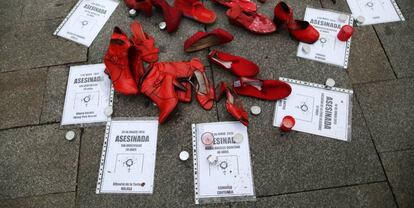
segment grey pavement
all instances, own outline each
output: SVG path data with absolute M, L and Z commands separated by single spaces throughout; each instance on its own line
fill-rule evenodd
M 158 23 L 162 21 L 162 13 L 156 9 L 152 18 L 139 14 L 135 19 L 141 22 L 146 32 L 155 37 L 157 45 L 160 49 L 160 61 L 174 61 L 189 60 L 193 57 L 200 57 L 207 68 L 207 74 L 214 85 L 222 81 L 232 82 L 236 77 L 218 67 L 209 63 L 206 56 L 213 48 L 248 58 L 260 66 L 259 78 L 277 80 L 280 76 L 323 84 L 327 78 L 335 79 L 337 86 L 354 90 L 352 128 L 352 140 L 348 143 L 308 134 L 293 132 L 283 136 L 272 125 L 273 112 L 275 103 L 245 97 L 241 98 L 246 109 L 258 104 L 263 112 L 257 116 L 250 115 L 249 137 L 257 201 L 195 206 L 194 201 L 192 163 L 179 161 L 178 154 L 183 150 L 191 151 L 191 124 L 196 123 L 234 120 L 226 111 L 224 99 L 217 103 L 211 111 L 204 111 L 194 99 L 190 104 L 180 104 L 176 113 L 167 123 L 159 127 L 154 195 L 150 196 L 122 195 L 96 195 L 95 191 L 103 140 L 104 126 L 74 128 L 77 138 L 70 142 L 65 140 L 64 135 L 68 129 L 60 126 L 68 74 L 70 66 L 101 63 L 107 48 L 113 27 L 118 26 L 128 33 L 132 20 L 127 14 L 128 10 L 122 2 L 102 30 L 92 45 L 88 48 L 52 35 L 55 29 L 78 0 L 1 0 L 0 8 L 0 207 L 12 208 L 19 207 L 112 207 L 352 207 L 414 207 L 414 201 L 414 106 L 414 45 L 413 14 L 414 2 L 410 0 L 397 0 L 407 21 L 371 26 L 357 27 L 352 41 L 349 68 L 345 70 L 337 67 L 307 60 L 296 57 L 297 42 L 291 39 L 286 31 L 279 31 L 275 34 L 260 36 L 252 34 L 239 27 L 229 24 L 223 7 L 206 0 L 203 4 L 216 12 L 218 18 L 215 24 L 205 26 L 194 21 L 184 18 L 178 31 L 172 35 L 158 29 Z M 226 45 L 213 47 L 196 53 L 186 54 L 183 50 L 183 42 L 197 31 L 210 31 L 220 26 L 235 35 L 234 41 Z M 157 116 L 159 110 L 142 96 L 128 97 L 116 94 L 114 101 L 114 117 Z M 336 5 L 330 0 L 288 0 L 288 4 L 293 5 L 296 18 L 302 18 L 307 6 L 350 12 L 345 0 L 337 0 Z M 274 0 L 263 4 L 256 1 L 260 12 L 273 18 Z

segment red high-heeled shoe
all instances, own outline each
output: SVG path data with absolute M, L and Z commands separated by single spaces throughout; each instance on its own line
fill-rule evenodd
M 257 10 L 257 5 L 253 2 L 249 0 L 212 0 L 212 2 L 218 3 L 225 6 L 229 8 L 236 6 L 234 5 L 239 5 L 244 11 L 249 12 L 256 12 Z
M 185 90 L 177 81 L 173 75 L 166 73 L 160 71 L 159 69 L 160 63 L 155 63 L 146 76 L 143 81 L 141 87 L 141 92 L 151 99 L 155 103 L 159 109 L 159 122 L 160 124 L 164 123 L 176 107 L 178 102 L 178 98 L 174 86 L 179 88 Z
M 274 18 L 273 20 L 278 27 L 280 28 L 287 25 L 289 23 L 293 21 L 293 12 L 292 8 L 285 3 L 286 2 L 281 1 L 275 6 L 274 11 Z
M 257 34 L 267 34 L 272 33 L 276 31 L 276 25 L 269 18 L 262 14 L 255 12 L 249 12 L 243 11 L 243 10 L 240 6 L 236 5 L 227 10 L 226 14 L 228 18 L 230 23 L 241 26 L 250 31 Z
M 197 21 L 204 24 L 210 24 L 216 21 L 216 14 L 212 11 L 204 7 L 203 3 L 198 0 L 175 0 L 174 3 L 175 8 L 182 12 L 185 17 L 196 20 Z
M 192 84 L 195 89 L 196 93 L 196 96 L 197 100 L 201 106 L 202 107 L 206 110 L 211 110 L 213 106 L 214 102 L 214 89 L 206 75 L 204 67 L 203 68 L 195 70 L 194 73 L 194 78 L 196 82 L 195 84 Z
M 124 0 L 125 3 L 128 8 L 137 10 L 138 11 L 143 11 L 147 17 L 148 17 L 152 16 L 152 5 L 151 0 Z
M 228 53 L 221 52 L 216 50 L 214 50 L 209 53 L 208 58 L 212 63 L 214 63 L 231 72 L 235 75 L 241 77 L 251 77 L 256 76 L 259 71 L 259 67 L 254 63 L 242 57 L 233 55 Z
M 309 22 L 300 20 L 296 20 L 291 23 L 288 24 L 288 28 L 290 35 L 300 42 L 311 44 L 315 43 L 319 38 L 320 34 L 319 31 L 314 28 Z
M 239 95 L 253 97 L 265 100 L 277 100 L 285 98 L 290 95 L 292 89 L 290 85 L 284 82 L 277 80 L 262 80 L 251 78 L 242 77 L 237 81 L 235 81 L 233 85 L 234 89 Z
M 108 50 L 104 57 L 104 62 L 106 67 L 105 72 L 109 75 L 112 82 L 114 88 L 116 92 L 126 95 L 135 95 L 139 93 L 136 80 L 134 80 L 130 70 L 128 53 L 130 48 L 132 45 L 128 39 L 127 35 L 119 28 L 115 27 L 111 38 Z
M 153 37 L 145 33 L 141 25 L 138 21 L 133 21 L 131 24 L 131 29 L 132 35 L 131 42 L 133 42 L 135 48 L 140 52 L 142 60 L 148 63 L 153 63 L 157 61 L 158 57 L 159 49 L 155 47 L 155 41 Z
M 201 50 L 209 47 L 227 43 L 232 41 L 234 39 L 233 35 L 225 30 L 220 28 L 217 28 L 210 32 L 207 32 L 199 31 L 186 40 L 184 44 L 184 51 L 187 52 L 193 52 Z
M 248 114 L 244 109 L 242 104 L 240 100 L 238 99 L 237 94 L 234 90 L 228 87 L 226 83 L 222 82 L 220 82 L 218 87 L 219 91 L 217 94 L 217 99 L 216 97 L 217 103 L 223 96 L 225 92 L 227 98 L 226 101 L 226 108 L 229 113 L 236 119 L 240 121 L 243 125 L 248 126 L 249 123 L 248 118 Z
M 165 0 L 152 0 L 153 5 L 157 8 L 161 9 L 163 14 L 163 18 L 166 23 L 166 29 L 168 33 L 171 33 L 177 30 L 179 26 L 181 20 L 182 14 L 182 12 L 178 10 L 174 7 L 170 6 Z

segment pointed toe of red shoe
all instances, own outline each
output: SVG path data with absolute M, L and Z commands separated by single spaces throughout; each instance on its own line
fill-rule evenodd
M 221 51 L 214 50 L 209 53 L 208 58 L 211 62 L 220 66 L 224 69 L 227 70 L 231 71 L 234 75 L 241 77 L 251 77 L 256 76 L 259 71 L 259 67 L 254 63 L 253 62 L 242 57 L 233 55 L 228 53 L 221 52 Z

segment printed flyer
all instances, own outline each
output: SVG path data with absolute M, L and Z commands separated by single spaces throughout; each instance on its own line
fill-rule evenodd
M 358 23 L 358 25 L 367 25 L 383 23 L 401 21 L 406 21 L 398 6 L 395 0 L 346 0 L 351 10 L 354 17 L 356 18 L 360 16 L 364 17 L 365 21 L 362 23 Z
M 79 0 L 79 1 L 70 12 L 66 18 L 62 22 L 54 33 L 56 35 L 73 41 L 86 46 L 89 47 L 118 5 L 120 1 L 114 0 Z
M 155 118 L 151 120 L 123 120 L 115 119 L 108 123 L 106 130 L 97 185 L 96 193 L 122 193 L 145 194 L 152 194 L 154 186 L 154 178 L 156 151 L 158 128 L 158 120 Z
M 279 128 L 284 117 L 289 115 L 295 119 L 295 124 L 292 130 L 313 134 L 345 141 L 351 141 L 351 135 L 352 107 L 351 102 L 353 91 L 339 88 L 330 88 L 328 89 L 323 85 L 284 78 L 279 79 L 286 82 L 292 87 L 291 95 L 284 99 L 276 102 L 273 125 Z
M 105 110 L 112 109 L 112 101 L 113 91 L 109 77 L 104 72 L 105 68 L 105 64 L 93 64 L 95 65 L 72 66 L 70 69 L 66 92 L 64 108 L 61 123 L 61 125 L 83 124 L 87 124 L 101 122 L 106 122 L 110 117 L 105 114 Z
M 329 10 L 317 9 L 308 7 L 306 10 L 304 20 L 308 21 L 313 26 L 319 31 L 320 35 L 319 40 L 312 44 L 309 44 L 301 42 L 298 47 L 297 56 L 303 58 L 338 66 L 346 69 L 348 66 L 348 61 L 350 50 L 351 38 L 346 42 L 338 40 L 337 35 L 343 25 L 353 25 L 353 20 L 351 15 L 346 14 Z
M 193 124 L 193 146 L 194 172 L 195 204 L 223 201 L 255 200 L 255 198 L 248 137 L 247 128 L 239 122 L 219 122 L 213 123 Z

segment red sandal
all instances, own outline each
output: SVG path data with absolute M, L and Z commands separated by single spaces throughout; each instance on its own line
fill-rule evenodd
M 216 14 L 212 11 L 204 7 L 204 5 L 198 0 L 175 0 L 174 4 L 175 8 L 176 8 L 182 12 L 184 16 L 195 20 L 204 24 L 210 24 L 216 21 Z
M 147 17 L 153 16 L 152 15 L 152 5 L 151 0 L 124 0 L 125 3 L 128 8 L 133 9 L 140 11 L 143 11 Z
M 242 77 L 237 81 L 235 81 L 233 85 L 234 89 L 239 95 L 253 97 L 265 100 L 277 100 L 285 98 L 290 95 L 291 91 L 291 86 L 284 82 L 277 80 L 262 80 L 251 78 Z
M 230 42 L 234 39 L 233 35 L 223 29 L 219 28 L 216 29 L 210 32 L 206 32 L 200 31 L 196 33 L 186 40 L 184 44 L 184 51 L 187 52 L 193 52 L 197 51 L 213 46 L 224 44 Z
M 240 100 L 238 99 L 237 94 L 234 90 L 228 87 L 226 83 L 222 82 L 220 82 L 218 86 L 218 91 L 216 101 L 218 102 L 223 96 L 225 94 L 227 99 L 226 100 L 226 108 L 229 113 L 236 119 L 240 121 L 243 125 L 248 126 L 249 123 L 248 118 L 248 114 L 244 109 L 242 104 Z
M 233 55 L 231 54 L 214 50 L 209 53 L 208 58 L 212 63 L 214 63 L 231 72 L 235 75 L 241 77 L 251 77 L 256 76 L 259 71 L 259 67 L 254 63 L 242 57 Z
M 127 35 L 119 28 L 115 27 L 111 38 L 108 50 L 104 57 L 104 62 L 106 67 L 105 72 L 109 75 L 114 87 L 115 91 L 122 94 L 127 95 L 135 95 L 139 93 L 137 85 L 137 80 L 134 80 L 130 70 L 129 59 L 128 54 L 129 50 L 132 45 L 128 39 Z
M 197 100 L 203 109 L 207 110 L 211 110 L 214 104 L 214 89 L 206 75 L 204 67 L 194 71 L 194 78 L 196 82 L 195 84 L 192 84 L 195 89 L 196 93 L 196 96 Z
M 244 11 L 251 12 L 256 12 L 257 10 L 257 5 L 253 2 L 249 0 L 212 0 L 212 2 L 218 3 L 225 6 L 229 8 L 236 6 L 234 5 L 239 5 Z
M 230 23 L 241 26 L 250 31 L 257 34 L 267 34 L 272 33 L 276 31 L 276 25 L 269 18 L 262 14 L 255 12 L 249 12 L 243 11 L 243 10 L 240 6 L 236 5 L 235 6 L 227 10 L 226 14 L 228 18 Z

